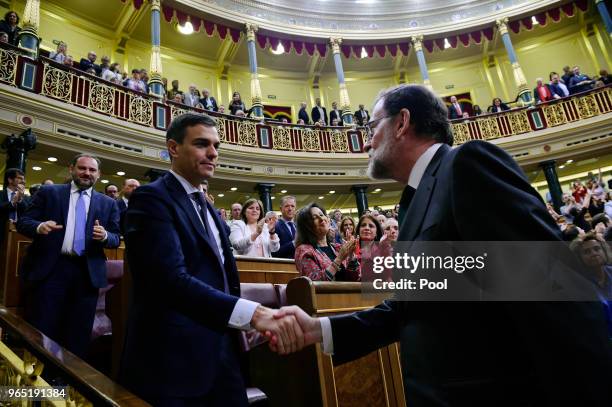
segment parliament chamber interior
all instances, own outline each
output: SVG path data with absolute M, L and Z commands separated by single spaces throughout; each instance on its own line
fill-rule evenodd
M 251 0 L 0 0 L 0 167 L 4 175 L 0 209 L 0 405 L 105 406 L 612 406 L 612 4 L 604 0 Z M 387 263 L 379 277 L 375 259 L 391 260 L 413 241 L 554 241 L 554 255 L 574 264 L 596 299 L 521 302 L 509 294 L 494 301 L 459 299 L 400 300 L 377 288 L 376 280 L 399 289 Z M 540 256 L 526 248 L 520 257 Z

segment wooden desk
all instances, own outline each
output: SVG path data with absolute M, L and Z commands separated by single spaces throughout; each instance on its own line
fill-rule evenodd
M 251 351 L 251 375 L 254 385 L 260 388 L 268 395 L 271 406 L 330 406 L 372 407 L 405 406 L 405 401 L 399 355 L 398 343 L 380 349 L 354 361 L 336 367 L 331 357 L 323 353 L 321 345 L 311 346 L 294 355 L 280 357 L 273 354 L 265 347 L 259 347 Z M 307 278 L 301 277 L 290 281 L 287 287 L 287 302 L 291 305 L 297 305 L 313 316 L 330 316 L 365 309 L 378 304 L 385 298 L 384 294 L 361 295 L 361 283 L 339 282 L 313 282 Z
M 5 239 L 3 240 L 0 255 L 0 303 L 14 312 L 20 313 L 23 306 L 23 292 L 19 276 L 19 272 L 23 259 L 26 255 L 27 249 L 31 243 L 31 239 L 17 232 L 14 224 L 10 222 L 6 225 Z M 109 260 L 123 260 L 124 256 L 125 246 L 122 240 L 120 247 L 113 249 L 104 249 L 106 255 Z
M 290 280 L 299 276 L 295 266 L 295 261 L 291 259 L 263 258 L 250 257 L 239 255 L 235 256 L 241 283 L 260 283 L 287 284 Z

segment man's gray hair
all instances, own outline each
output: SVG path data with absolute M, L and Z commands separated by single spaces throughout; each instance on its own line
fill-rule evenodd
M 292 199 L 292 200 L 296 201 L 296 198 L 294 196 L 288 195 L 287 196 L 283 196 L 280 201 L 280 206 L 282 207 L 287 201 L 288 200 Z

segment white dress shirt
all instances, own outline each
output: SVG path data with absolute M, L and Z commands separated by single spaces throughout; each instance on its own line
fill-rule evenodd
M 442 145 L 442 143 L 435 143 L 428 148 L 417 160 L 409 175 L 408 184 L 416 190 L 418 187 L 426 170 L 433 158 L 435 154 Z M 331 324 L 328 317 L 319 318 L 321 327 L 323 340 L 323 352 L 327 354 L 333 354 L 333 338 Z
M 74 255 L 73 247 L 75 228 L 75 218 L 76 204 L 80 195 L 80 190 L 72 180 L 71 184 L 69 204 L 65 228 L 65 234 L 62 246 L 61 254 Z M 86 219 L 88 215 L 93 187 L 88 188 L 83 195 L 85 205 Z
M 251 329 L 250 323 L 256 308 L 260 305 L 259 303 L 243 299 L 238 299 L 228 322 L 229 327 L 238 329 L 247 330 Z M 220 236 L 220 232 L 213 220 L 212 220 L 210 212 L 206 209 L 206 222 L 209 230 L 215 239 L 221 259 L 224 265 L 225 260 Z M 188 195 L 197 192 L 203 192 L 201 185 L 197 188 L 192 185 L 183 177 L 172 170 L 170 172 L 179 182 L 183 187 Z M 198 209 L 197 204 L 194 200 L 190 199 L 194 210 L 202 222 L 204 222 Z M 201 311 L 206 312 L 206 310 Z

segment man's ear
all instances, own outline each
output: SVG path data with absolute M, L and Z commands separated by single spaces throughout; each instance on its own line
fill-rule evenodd
M 167 148 L 169 153 L 172 158 L 176 158 L 178 155 L 178 151 L 177 151 L 179 144 L 173 139 L 168 139 L 166 142 Z
M 402 108 L 398 114 L 396 120 L 396 138 L 399 139 L 407 135 L 409 130 L 410 122 L 410 113 L 408 109 Z

